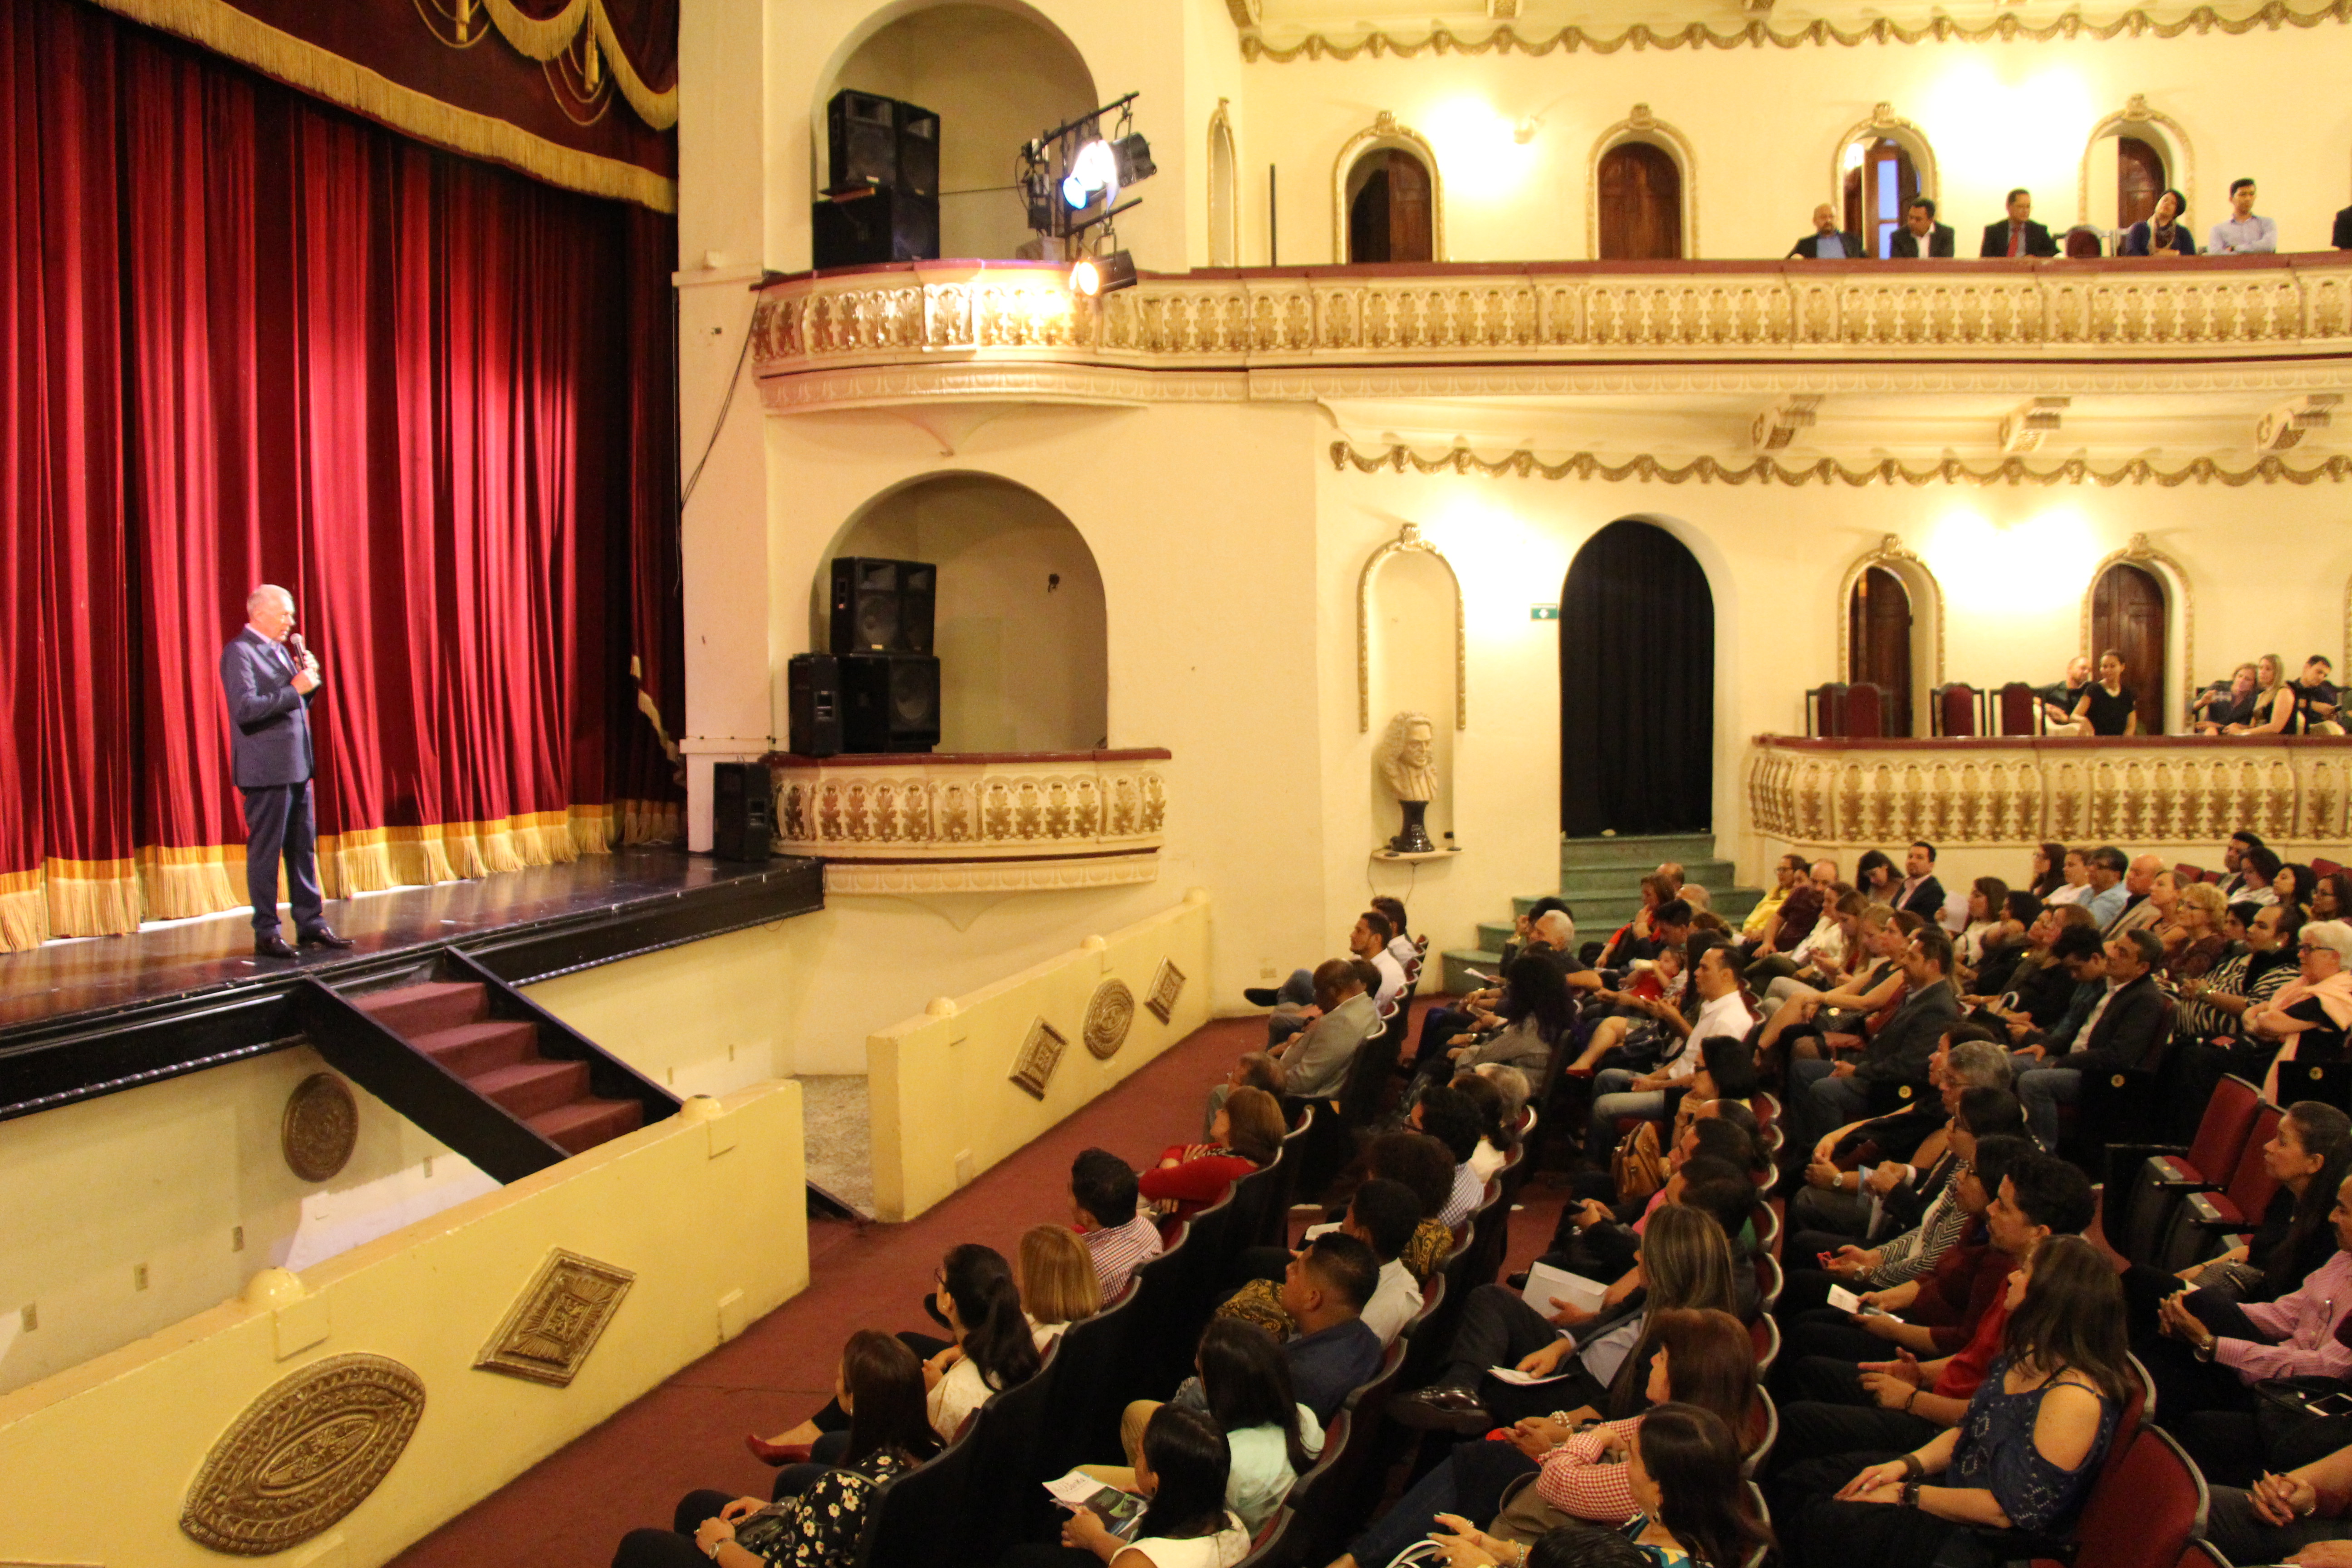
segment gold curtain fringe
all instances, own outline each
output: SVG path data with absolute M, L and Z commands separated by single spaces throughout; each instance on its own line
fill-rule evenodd
M 542 19 L 527 16 L 509 0 L 484 0 L 485 9 L 505 41 L 528 58 L 544 64 L 569 49 L 583 26 L 587 26 L 603 52 L 615 85 L 636 115 L 656 132 L 674 128 L 679 110 L 677 87 L 658 93 L 649 88 L 620 46 L 602 0 L 573 0 L 555 16 Z
M 2296 11 L 2281 0 L 2273 0 L 2234 19 L 2204 4 L 2170 22 L 2158 22 L 2147 9 L 2135 7 L 2105 24 L 2089 24 L 2080 11 L 2071 11 L 2044 25 L 2032 26 L 2007 13 L 1975 27 L 1943 16 L 1920 27 L 1908 27 L 1882 17 L 1852 33 L 1819 19 L 1794 32 L 1776 32 L 1760 17 L 1737 32 L 1721 33 L 1700 21 L 1663 32 L 1639 23 L 1612 37 L 1600 37 L 1572 25 L 1543 37 L 1525 38 L 1506 24 L 1482 37 L 1466 38 L 1441 26 L 1420 40 L 1401 39 L 1376 29 L 1353 44 L 1337 43 L 1321 34 L 1311 34 L 1294 45 L 1278 48 L 1251 31 L 1240 39 L 1244 60 L 1286 63 L 1298 59 L 1348 61 L 1364 54 L 1411 58 L 1424 53 L 1473 55 L 1522 53 L 1533 57 L 1583 50 L 1608 56 L 1622 49 L 1753 48 L 1934 43 L 2037 42 L 2149 37 L 2163 39 L 2217 32 L 2232 36 L 2286 26 L 2307 29 L 2330 22 L 2352 22 L 2352 0 L 2337 0 L 2316 11 Z
M 286 83 L 436 146 L 515 168 L 547 183 L 593 195 L 625 200 L 661 213 L 677 212 L 676 182 L 634 164 L 564 147 L 495 118 L 442 102 L 252 17 L 224 0 L 94 0 L 100 7 L 203 46 Z
M 193 847 L 145 847 L 136 853 L 138 881 L 146 918 L 160 921 L 184 919 L 240 907 L 245 901 L 245 855 L 242 847 L 212 846 Z
M 684 837 L 682 814 L 677 803 L 663 801 L 625 800 L 620 803 L 620 842 L 625 845 L 666 844 L 683 842 Z
M 0 951 L 23 951 L 38 945 L 48 938 L 47 906 L 39 869 L 0 874 Z
M 130 858 L 87 861 L 51 858 L 43 866 L 43 886 L 47 900 L 48 931 L 51 937 L 80 937 L 119 934 L 137 931 L 141 921 L 141 902 L 135 862 Z
M 1525 448 L 1491 461 L 1457 447 L 1437 458 L 1423 458 L 1401 444 L 1367 453 L 1339 439 L 1329 447 L 1336 470 L 1474 474 L 1495 477 L 1655 481 L 1666 483 L 1783 484 L 1793 487 L 1840 482 L 1856 488 L 1874 484 L 2062 485 L 2092 482 L 2105 488 L 2151 483 L 2166 489 L 2193 483 L 2217 483 L 2234 488 L 2259 482 L 2305 485 L 2352 479 L 2352 457 L 2335 456 L 2305 468 L 2292 467 L 2277 457 L 2264 457 L 2246 469 L 2228 469 L 2210 458 L 2197 458 L 2177 469 L 2162 470 L 2142 458 L 2101 470 L 2084 459 L 2070 459 L 2050 469 L 2035 469 L 2015 456 L 1990 468 L 1972 468 L 1956 458 L 1917 468 L 1891 458 L 1856 469 L 1826 458 L 1793 467 L 1764 456 L 1745 463 L 1727 463 L 1704 455 L 1678 467 L 1645 454 L 1614 465 L 1590 452 L 1579 452 L 1557 463 L 1544 463 Z

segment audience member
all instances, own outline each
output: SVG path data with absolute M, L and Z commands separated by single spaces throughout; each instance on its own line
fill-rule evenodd
M 2345 732 L 2339 719 L 2339 689 L 2332 680 L 2332 662 L 2324 655 L 2315 653 L 2306 660 L 2302 679 L 2297 683 L 2299 702 L 2306 732 L 2339 734 Z
M 1296 1254 L 1286 1268 L 1281 1292 L 1281 1302 L 1300 1332 L 1284 1345 L 1297 1401 L 1327 1425 L 1349 1393 L 1377 1373 L 1384 1353 L 1382 1340 L 1360 1316 L 1380 1288 L 1380 1266 L 1370 1247 L 1353 1236 L 1335 1232 L 1314 1237 Z
M 1936 222 L 1936 203 L 1922 196 L 1913 201 L 1906 209 L 1904 223 L 1889 238 L 1886 254 L 1889 258 L 1949 258 L 1955 255 L 1955 234 L 1952 226 Z
M 1281 1059 L 1269 1052 L 1256 1051 L 1243 1054 L 1222 1085 L 1213 1087 L 1204 1108 L 1202 1132 L 1204 1141 L 1212 1140 L 1216 1111 L 1234 1089 L 1244 1087 L 1259 1089 L 1279 1100 L 1286 1093 L 1287 1076 Z
M 2152 901 L 2156 882 L 2166 868 L 2162 856 L 2144 854 L 2130 859 L 2123 884 L 2126 900 L 2120 911 L 2104 926 L 2101 935 L 2111 938 L 2131 931 L 2154 927 L 2162 918 L 2162 910 Z
M 2200 692 L 2190 709 L 2191 729 L 2199 734 L 2215 734 L 2232 725 L 2243 726 L 2251 721 L 2254 698 L 2258 689 L 2258 668 L 2253 662 L 2239 665 L 2228 683 L 2217 683 Z
M 2131 896 L 2122 884 L 2129 865 L 2122 851 L 2109 845 L 2089 851 L 2084 858 L 2091 892 L 2081 902 L 2090 914 L 2095 927 L 2103 932 L 2123 910 Z
M 1859 237 L 1850 231 L 1842 230 L 1832 206 L 1825 202 L 1815 208 L 1812 215 L 1813 230 L 1794 243 L 1786 258 L 1819 259 L 1870 259 L 1870 252 Z
M 1420 1092 L 1410 1114 L 1410 1126 L 1444 1144 L 1454 1164 L 1451 1190 L 1437 1217 L 1455 1230 L 1465 1225 L 1479 1205 L 1485 1184 L 1472 1162 L 1481 1138 L 1476 1112 L 1466 1097 L 1444 1084 L 1425 1086 Z
M 1507 1111 L 1507 1097 L 1501 1087 L 1474 1068 L 1456 1075 L 1448 1086 L 1468 1100 L 1478 1120 L 1479 1140 L 1469 1162 L 1481 1183 L 1498 1174 L 1518 1140 L 1513 1126 L 1517 1110 Z
M 2229 190 L 2231 216 L 2213 226 L 2209 240 L 2209 250 L 2214 254 L 2274 253 L 2277 248 L 2277 229 L 2274 220 L 2254 215 L 2252 210 L 2256 198 L 2256 184 L 2252 178 L 2242 177 L 2231 181 Z
M 923 1365 L 929 1417 L 940 1438 L 951 1441 L 963 1423 L 992 1394 L 1024 1382 L 1041 1367 L 1036 1332 L 1029 1323 L 1009 1265 L 1000 1253 L 977 1244 L 962 1244 L 950 1250 L 940 1270 L 936 1303 L 953 1337 L 953 1343 L 933 1354 Z
M 1315 1100 L 1339 1093 L 1358 1048 L 1383 1026 L 1350 961 L 1334 959 L 1318 965 L 1312 976 L 1317 1015 L 1304 1029 L 1274 1051 L 1284 1067 L 1288 1095 Z M 1208 1115 L 1212 1115 L 1231 1089 L 1221 1084 L 1211 1090 Z
M 2299 688 L 2287 679 L 2283 660 L 2277 654 L 2263 654 L 2257 662 L 2257 688 L 2246 721 L 2223 726 L 2220 733 L 2237 736 L 2299 733 Z
M 1742 921 L 1738 932 L 1741 942 L 1751 950 L 1766 937 L 1777 914 L 1791 890 L 1808 882 L 1808 867 L 1803 856 L 1792 853 L 1781 856 L 1775 863 L 1772 884 Z
M 2048 227 L 2031 220 L 2032 196 L 2025 188 L 2012 189 L 2006 197 L 2007 218 L 1986 226 L 1979 253 L 1983 258 L 2013 257 L 2053 258 L 2059 253 Z
M 1419 1076 L 1433 1080 L 1453 1068 L 1473 1068 L 1489 1063 L 1541 1070 L 1556 1045 L 1573 1025 L 1575 1016 L 1568 984 L 1560 969 L 1543 955 L 1532 953 L 1517 959 L 1505 972 L 1505 987 L 1493 1016 L 1496 1027 L 1454 1035 L 1442 1052 L 1428 1052 L 1419 1067 Z
M 2045 840 L 2037 846 L 2032 857 L 2031 872 L 2027 890 L 2044 903 L 2053 901 L 2053 894 L 2070 880 L 2064 868 L 2070 853 L 2063 844 Z
M 2223 861 L 2227 874 L 2219 885 L 2226 900 L 2232 903 L 2250 899 L 2257 902 L 2268 902 L 2273 896 L 2269 887 L 2270 876 L 2275 872 L 2275 859 L 2270 872 L 2256 877 L 2250 873 L 2243 860 L 2245 851 L 2263 847 L 2263 840 L 2252 829 L 2241 829 L 2224 842 Z
M 1155 1166 L 1139 1176 L 1139 1193 L 1159 1214 L 1189 1216 L 1220 1201 L 1238 1179 L 1271 1164 L 1279 1152 L 1286 1128 L 1278 1100 L 1260 1089 L 1234 1089 L 1212 1114 L 1211 1134 L 1206 1143 L 1170 1146 Z
M 2124 684 L 2127 666 L 2120 652 L 2110 647 L 2099 656 L 2098 679 L 2084 692 L 2071 716 L 2071 734 L 2114 737 L 2137 734 L 2139 722 L 2132 689 Z
M 2117 254 L 2129 257 L 2145 257 L 2164 255 L 2192 256 L 2197 252 L 2186 217 L 2186 198 L 2177 189 L 2168 188 L 2159 195 L 2150 217 L 2133 224 L 2126 232 Z
M 1099 1514 L 1090 1509 L 1076 1509 L 1062 1527 L 1059 1549 L 1026 1545 L 1014 1548 L 1003 1560 L 1008 1568 L 1040 1568 L 1091 1559 L 1116 1568 L 1233 1568 L 1247 1552 L 1250 1534 L 1225 1504 L 1233 1457 L 1225 1436 L 1203 1410 L 1171 1405 L 1155 1408 L 1143 1433 L 1135 1467 L 1136 1489 L 1150 1500 L 1130 1543 L 1112 1533 Z
M 1889 901 L 1897 910 L 1914 913 L 1925 921 L 1937 921 L 1944 910 L 1945 890 L 1933 873 L 1937 853 L 1934 846 L 1924 841 L 1916 841 L 1906 851 L 1904 879 Z
M 1998 943 L 2023 937 L 2025 922 L 2012 922 L 2008 885 L 2000 879 L 1989 876 L 1974 879 L 1966 895 L 1966 917 L 1962 929 L 1955 937 L 1956 963 L 1971 973 L 1985 962 L 1987 942 Z
M 1950 939 L 1937 927 L 1919 929 L 1906 946 L 1903 962 L 1905 994 L 1891 1016 L 1868 1037 L 1860 1060 L 1810 1060 L 1792 1063 L 1790 1069 L 1790 1100 L 1789 1108 L 1792 1131 L 1809 1142 L 1860 1115 L 1867 1109 L 1870 1087 L 1877 1083 L 1925 1085 L 1928 1061 L 1943 1031 L 1960 1016 L 1957 995 L 1948 976 L 1951 964 Z
M 1594 1077 L 1587 1155 L 1597 1159 L 1612 1145 L 1616 1120 L 1626 1117 L 1654 1121 L 1665 1116 L 1667 1089 L 1688 1079 L 1701 1065 L 1696 1042 L 1721 1035 L 1743 1040 L 1757 1023 L 1741 987 L 1740 962 L 1728 945 L 1709 947 L 1697 963 L 1692 982 L 1701 1004 L 1696 1020 L 1685 1025 L 1680 1015 L 1670 1010 L 1659 1015 L 1667 1037 L 1664 1058 L 1653 1071 L 1638 1072 L 1623 1068 L 1605 1068 Z
M 1098 1148 L 1088 1148 L 1075 1157 L 1071 1173 L 1073 1224 L 1093 1258 L 1104 1300 L 1116 1301 L 1137 1268 L 1162 1252 L 1162 1237 L 1153 1218 L 1139 1212 L 1139 1186 L 1136 1173 L 1116 1155 Z
M 1031 1326 L 1036 1348 L 1043 1353 L 1071 1324 L 1094 1317 L 1103 1307 L 1102 1291 L 1091 1255 L 1081 1239 L 1066 1226 L 1046 1223 L 1024 1231 L 1018 1251 L 1016 1279 L 1022 1306 Z
M 1408 985 L 1417 984 L 1423 962 L 1422 947 L 1408 934 L 1406 908 L 1402 901 L 1391 896 L 1380 895 L 1369 900 L 1370 908 L 1387 917 L 1392 933 L 1388 945 L 1388 952 L 1402 968 Z
M 2352 1446 L 2280 1474 L 2263 1474 L 2251 1489 L 2212 1486 L 2204 1534 L 2230 1563 L 2293 1563 L 2316 1568 L 2345 1568 L 2352 1563 Z M 2352 249 L 2352 207 L 2337 217 L 2338 247 Z
M 2223 959 L 2206 978 L 2186 981 L 2179 987 L 2183 1007 L 2177 1035 L 2187 1043 L 2179 1065 L 2186 1104 L 2200 1107 L 2222 1076 L 2233 1074 L 2261 1084 L 2282 1042 L 2249 1030 L 2247 1021 L 2299 974 L 2300 911 L 2275 902 L 2261 909 L 2249 902 L 2232 906 L 2224 931 L 2243 943 L 2244 952 Z
M 2153 1069 L 2168 1036 L 2165 1032 L 2167 1003 L 2151 973 L 2163 957 L 2163 944 L 2150 931 L 2134 929 L 2105 943 L 2104 994 L 2096 1000 L 2083 1026 L 2074 1033 L 2063 1054 L 2045 1045 L 2028 1045 L 2019 1049 L 2016 1090 L 2035 1137 L 2046 1147 L 2057 1147 L 2059 1105 L 2079 1103 L 2083 1075 Z
M 2266 1002 L 2248 1011 L 2242 1021 L 2246 1033 L 2257 1038 L 2283 1042 L 2262 1084 L 2266 1100 L 2276 1096 L 2282 1066 L 2292 1061 L 2332 1062 L 2343 1059 L 2347 1027 L 2352 1027 L 2352 926 L 2339 921 L 2317 921 L 2303 924 L 2295 945 L 2299 973 Z
M 2303 913 L 2307 921 L 2310 916 L 2310 904 L 2317 885 L 2317 873 L 2312 866 L 2301 862 L 2281 862 L 2273 879 L 2273 890 L 2277 900 L 2290 905 Z
M 2158 933 L 2165 942 L 2168 956 L 2163 966 L 2163 980 L 2173 985 L 2206 975 L 2221 960 L 2231 941 L 2223 931 L 2228 908 L 2217 885 L 2198 881 L 2179 888 L 2178 873 L 2167 871 L 2160 879 L 2179 888 L 2169 928 L 2159 928 Z
M 2063 681 L 2042 689 L 2045 725 L 2054 733 L 2069 732 L 2058 727 L 2073 723 L 2077 709 L 2093 683 L 2092 660 L 2086 656 L 2078 655 L 2068 661 Z
M 1790 1233 L 1868 1237 L 1874 1230 L 1891 1236 L 1916 1223 L 1928 1202 L 1950 1182 L 1958 1156 L 1950 1135 L 1964 1096 L 1971 1089 L 2010 1089 L 2012 1079 L 2011 1058 L 1985 1025 L 1963 1021 L 1946 1030 L 1930 1062 L 1930 1078 L 1937 1096 L 1891 1114 L 1841 1126 L 1817 1140 L 1802 1173 L 1806 1186 L 1789 1202 L 1788 1217 Z

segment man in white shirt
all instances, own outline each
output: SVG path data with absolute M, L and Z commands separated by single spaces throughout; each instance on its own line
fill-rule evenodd
M 1586 1152 L 1588 1159 L 1602 1161 L 1612 1145 L 1615 1122 L 1625 1116 L 1661 1121 L 1665 1114 L 1668 1089 L 1690 1078 L 1701 1063 L 1698 1043 L 1717 1034 L 1745 1038 L 1756 1022 L 1741 990 L 1741 963 L 1735 952 L 1720 942 L 1706 948 L 1691 977 L 1702 1003 L 1696 1020 L 1685 1026 L 1677 1012 L 1660 1018 L 1667 1032 L 1681 1036 L 1669 1048 L 1671 1054 L 1654 1072 L 1638 1075 L 1622 1068 L 1603 1068 L 1593 1079 L 1594 1095 Z
M 2278 247 L 2275 221 L 2252 214 L 2257 187 L 2252 178 L 2238 178 L 2231 185 L 2231 217 L 2212 226 L 2209 238 L 2209 251 L 2213 254 L 2245 253 L 2274 253 Z
M 1380 973 L 1380 985 L 1371 993 L 1375 1014 L 1384 1019 L 1391 1016 L 1408 984 L 1404 964 L 1388 948 L 1395 932 L 1387 916 L 1371 910 L 1360 916 L 1348 939 L 1348 948 L 1352 956 L 1370 962 Z M 1297 970 L 1278 990 L 1246 988 L 1244 996 L 1254 1005 L 1276 1007 L 1268 1020 L 1268 1047 L 1278 1048 L 1291 1037 L 1307 1028 L 1316 1017 L 1313 976 L 1309 970 Z
M 1421 1288 L 1400 1257 L 1422 1221 L 1420 1201 L 1411 1188 L 1393 1181 L 1373 1178 L 1357 1189 L 1345 1221 L 1311 1226 L 1304 1233 L 1307 1240 L 1332 1230 L 1341 1230 L 1370 1246 L 1380 1267 L 1377 1287 L 1360 1313 L 1363 1321 L 1378 1334 L 1384 1347 L 1392 1342 L 1424 1302 Z

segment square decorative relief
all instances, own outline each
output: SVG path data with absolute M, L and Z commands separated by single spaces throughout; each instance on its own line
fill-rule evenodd
M 1173 1009 L 1186 983 L 1186 975 L 1170 961 L 1163 959 L 1155 973 L 1145 1005 L 1163 1024 L 1171 1021 Z
M 549 1258 L 478 1355 L 475 1366 L 561 1387 L 572 1383 L 634 1282 L 634 1273 L 557 1247 Z
M 1016 1059 L 1011 1080 L 1034 1097 L 1043 1100 L 1050 1079 L 1067 1044 L 1066 1038 L 1041 1016 L 1035 1019 Z

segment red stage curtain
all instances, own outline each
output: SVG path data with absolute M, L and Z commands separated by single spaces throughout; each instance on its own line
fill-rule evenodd
M 19 635 L 0 641 L 0 678 L 15 700 L 0 737 L 0 946 L 235 907 L 242 899 L 242 826 L 215 668 L 256 580 L 291 588 L 328 684 L 315 707 L 322 875 L 330 895 L 561 860 L 614 841 L 675 836 L 677 794 L 659 729 L 639 703 L 634 656 L 658 714 L 677 717 L 676 489 L 669 411 L 673 225 L 654 213 L 569 194 L 425 148 L 189 48 L 62 0 L 25 0 L 0 11 L 0 79 L 12 139 L 0 153 L 0 313 L 6 606 Z

